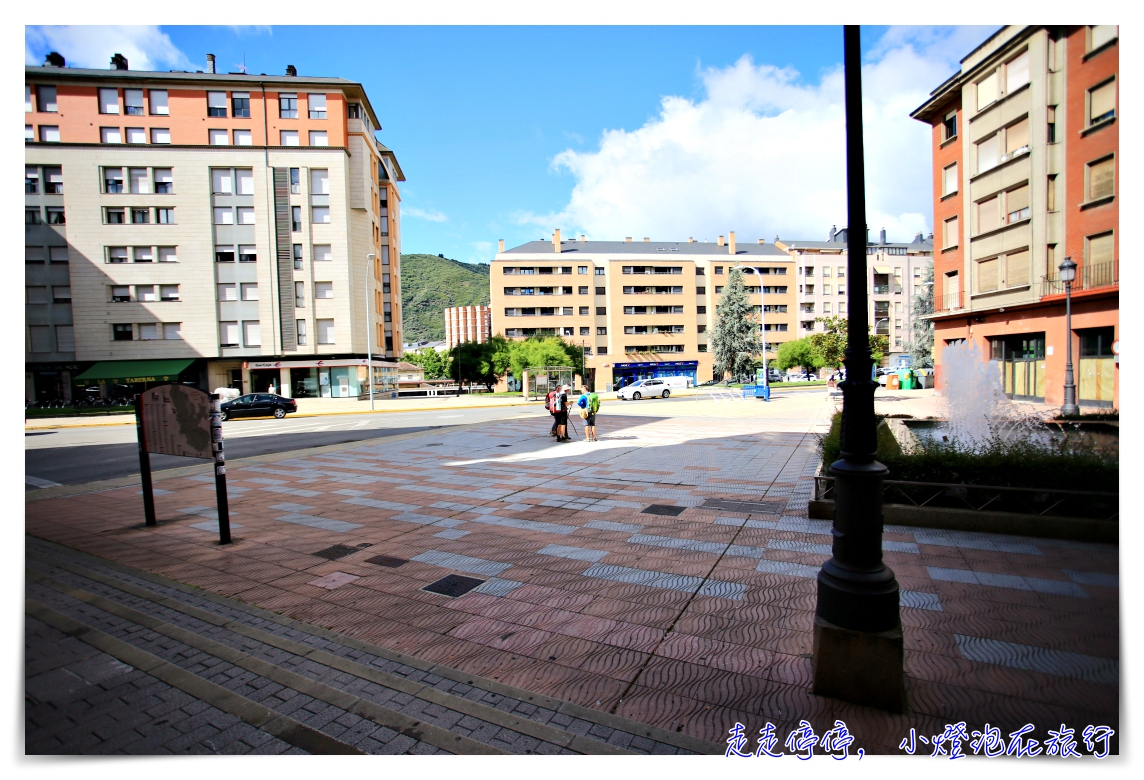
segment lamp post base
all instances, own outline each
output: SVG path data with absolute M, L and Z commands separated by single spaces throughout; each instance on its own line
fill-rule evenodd
M 841 628 L 816 615 L 814 628 L 813 677 L 812 693 L 897 713 L 905 713 L 907 708 L 903 672 L 904 660 L 903 634 L 900 627 L 881 632 L 867 632 Z

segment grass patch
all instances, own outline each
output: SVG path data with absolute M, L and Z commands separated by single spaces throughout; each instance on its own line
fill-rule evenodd
M 961 484 L 1119 492 L 1119 464 L 1117 455 L 1098 451 L 1078 444 L 1045 445 L 1023 440 L 1013 441 L 992 440 L 976 451 L 952 442 L 924 442 L 909 453 L 903 453 L 889 429 L 884 425 L 882 416 L 878 415 L 877 460 L 890 468 L 890 480 Z M 839 412 L 834 415 L 829 433 L 818 437 L 818 445 L 823 458 L 823 473 L 830 475 L 829 466 L 840 457 L 840 438 L 841 416 Z

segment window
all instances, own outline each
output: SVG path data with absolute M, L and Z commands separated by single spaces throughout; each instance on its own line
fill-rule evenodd
M 942 248 L 946 249 L 955 247 L 959 245 L 959 218 L 955 216 L 944 221 L 943 226 L 943 239 Z
M 45 286 L 28 286 L 26 289 L 26 302 L 29 304 L 45 304 L 49 303 L 48 288 Z
M 314 282 L 314 295 L 315 299 L 333 299 L 334 295 L 333 290 L 333 282 Z
M 171 340 L 182 340 L 181 329 L 181 323 L 166 323 L 163 325 L 164 339 Z
M 140 116 L 144 115 L 143 89 L 124 89 L 124 100 L 125 114 L 128 115 Z
M 604 268 L 595 268 L 594 271 L 594 275 L 602 276 L 606 274 L 606 269 Z
M 70 325 L 57 325 L 55 328 L 56 334 L 57 350 L 61 352 L 71 352 L 75 350 L 74 331 L 74 327 Z
M 1028 117 L 1006 128 L 1005 134 L 1006 138 L 1006 156 L 1010 158 L 1024 150 L 1027 150 L 1029 146 L 1029 124 Z
M 255 224 L 255 212 L 253 207 L 236 207 L 237 217 L 237 224 L 247 225 L 251 225 Z
M 156 302 L 158 299 L 154 285 L 138 285 L 136 288 L 136 300 L 140 302 Z
M 578 310 L 580 316 L 586 316 L 590 315 L 590 307 L 586 306 L 581 306 Z
M 294 270 L 302 270 L 303 266 L 303 259 L 302 244 L 292 244 L 292 251 Z
M 132 224 L 150 224 L 150 209 L 146 208 L 131 208 L 131 220 Z
M 597 327 L 596 330 L 596 335 L 607 335 L 607 328 L 605 327 Z
M 159 332 L 157 324 L 153 323 L 145 323 L 143 324 L 139 324 L 139 340 L 157 340 L 159 337 Z
M 64 194 L 62 169 L 58 167 L 44 168 L 44 172 L 46 181 L 44 191 L 47 194 Z
M 25 84 L 25 113 L 31 113 L 33 109 L 32 102 L 32 89 L 31 85 Z
M 174 212 L 175 208 L 156 208 L 156 219 L 158 224 L 175 224 Z
M 714 273 L 717 275 L 722 275 L 724 271 L 724 267 L 722 266 L 715 266 Z
M 117 144 L 121 143 L 121 134 L 119 128 L 113 128 L 101 127 L 100 130 L 101 143 L 110 144 Z
M 149 187 L 148 172 L 146 168 L 131 168 L 128 172 L 128 180 L 131 193 L 140 194 L 149 194 Z
M 999 164 L 1000 158 L 1000 132 L 995 134 L 976 145 L 977 170 L 979 173 L 990 169 Z
M 122 224 L 126 223 L 125 212 L 123 208 L 105 208 L 105 218 L 106 224 Z
M 1005 67 L 1006 77 L 1006 94 L 1011 94 L 1029 82 L 1030 76 L 1030 56 L 1027 50 L 1008 62 Z
M 39 191 L 39 178 L 40 176 L 38 167 L 26 167 L 25 172 L 25 194 L 37 194 Z
M 1114 234 L 1110 232 L 1100 235 L 1086 237 L 1085 261 L 1088 266 L 1094 266 L 1114 262 Z
M 318 344 L 331 345 L 335 343 L 334 319 L 320 319 L 316 321 L 317 339 Z
M 153 170 L 154 190 L 156 194 L 173 194 L 173 184 L 172 169 L 168 168 L 157 168 Z
M 314 262 L 327 262 L 332 261 L 332 252 L 331 245 L 313 245 L 313 258 Z
M 291 231 L 296 232 L 301 231 L 301 206 L 291 206 Z
M 995 101 L 998 95 L 998 73 L 995 71 L 976 84 L 976 108 L 979 111 Z
M 251 169 L 237 169 L 235 172 L 235 193 L 239 195 L 254 195 L 253 172 Z
M 1057 142 L 1056 133 L 1056 115 L 1055 106 L 1047 106 L 1047 135 L 1046 142 L 1052 144 Z
M 253 142 L 252 131 L 248 130 L 241 130 L 237 129 L 233 131 L 234 135 L 234 145 L 239 146 L 252 146 Z
M 606 314 L 606 307 L 596 307 L 596 315 L 601 316 L 607 315 Z
M 135 247 L 133 250 L 133 258 L 135 263 L 151 263 L 153 259 L 152 251 L 152 247 Z
M 295 281 L 295 290 L 296 308 L 304 308 L 305 304 L 305 283 L 301 281 Z
M 126 142 L 129 144 L 147 144 L 147 136 L 144 128 L 136 127 L 129 127 L 125 129 L 126 135 Z
M 209 145 L 229 145 L 228 131 L 224 129 L 210 129 L 208 132 Z
M 238 250 L 238 256 L 239 262 L 256 262 L 257 258 L 256 249 L 256 245 L 239 245 Z
M 118 263 L 126 263 L 128 260 L 128 251 L 126 247 L 108 247 L 108 262 L 113 264 Z
M 220 324 L 220 346 L 225 348 L 228 347 L 239 347 L 239 327 L 237 321 L 222 321 Z
M 149 90 L 150 108 L 151 115 L 169 115 L 168 94 L 166 90 Z
M 30 343 L 30 347 L 29 351 L 35 353 L 47 353 L 53 351 L 52 343 L 51 330 L 51 326 L 29 326 Z
M 103 176 L 104 180 L 104 192 L 111 194 L 124 193 L 124 182 L 123 173 L 121 168 L 105 168 Z
M 957 136 L 957 113 L 954 111 L 949 113 L 944 117 L 942 125 L 943 129 L 943 141 L 948 140 Z
M 589 295 L 589 286 L 578 286 L 578 295 Z
M 134 340 L 133 325 L 128 323 L 126 324 L 113 324 L 113 341 L 129 341 Z
M 330 224 L 330 208 L 327 206 L 314 206 L 312 209 L 312 221 L 316 224 Z
M 310 119 L 327 119 L 326 113 L 327 107 L 326 98 L 326 94 L 319 94 L 311 93 L 307 95 L 308 113 Z
M 113 89 L 101 88 L 99 91 L 99 113 L 104 114 L 119 114 L 119 104 L 118 89 Z
M 1011 224 L 1017 221 L 1028 218 L 1030 214 L 1029 203 L 1029 187 L 1027 184 L 1023 186 L 1012 190 L 1006 193 L 1007 224 Z
M 151 144 L 171 144 L 170 132 L 168 128 L 151 128 Z
M 326 131 L 309 131 L 309 146 L 328 146 L 328 135 Z
M 297 109 L 297 94 L 281 93 L 279 97 L 280 118 L 287 119 L 294 119 L 298 118 Z
M 280 146 L 299 146 L 299 132 L 295 130 L 288 131 L 284 130 L 280 132 Z
M 179 285 L 160 285 L 160 300 L 165 301 L 176 301 L 180 300 Z
M 977 262 L 977 293 L 983 293 L 993 291 L 998 289 L 998 277 L 999 257 Z
M 232 194 L 233 190 L 233 183 L 232 170 L 223 168 L 225 169 L 212 169 L 212 192 L 215 194 Z
M 846 313 L 846 302 L 838 302 L 838 314 L 842 314 Z
M 33 125 L 25 125 L 25 141 L 35 141 L 35 133 Z
M 958 174 L 958 165 L 956 162 L 943 168 L 942 180 L 943 182 L 943 196 L 957 192 L 959 187 Z
M 64 208 L 60 207 L 47 207 L 47 224 L 62 225 L 66 224 L 65 213 Z
M 64 246 L 55 246 L 49 247 L 50 259 L 50 263 L 69 263 L 68 251 L 68 247 Z
M 232 115 L 237 118 L 250 118 L 250 98 L 248 92 L 234 92 L 232 95 Z
M 1030 266 L 1030 254 L 1028 249 L 1010 253 L 1006 256 L 1006 264 L 1005 279 L 1007 287 L 1025 286 L 1029 284 Z
M 234 301 L 238 300 L 237 295 L 237 285 L 233 283 L 221 283 L 217 285 L 219 301 Z
M 259 301 L 258 283 L 242 283 L 240 286 L 241 300 L 246 301 Z
M 234 262 L 235 258 L 235 251 L 233 246 L 216 246 L 215 248 L 216 262 Z
M 242 323 L 243 331 L 243 341 L 245 347 L 257 347 L 261 346 L 260 321 L 245 321 Z
M 587 275 L 588 271 L 588 266 L 577 266 L 577 273 L 581 275 Z
M 290 183 L 290 190 L 291 194 L 300 194 L 300 168 L 291 168 L 289 173 Z
M 1118 37 L 1118 25 L 1095 25 L 1090 27 L 1089 32 L 1089 52 L 1097 50 Z
M 58 126 L 41 125 L 39 129 L 41 142 L 56 143 L 60 143 L 60 136 Z
M 976 204 L 975 203 L 977 235 L 983 233 L 996 229 L 1001 226 L 1000 219 L 999 202 L 999 198 L 995 196 Z
M 327 169 L 311 169 L 310 173 L 311 185 L 311 194 L 325 195 L 329 194 L 328 173 Z
M 700 314 L 705 314 L 706 312 L 706 306 L 704 305 L 699 305 L 701 306 L 697 306 L 697 313 Z
M 172 263 L 177 262 L 177 256 L 176 247 L 158 247 L 158 262 L 165 263 Z
M 111 286 L 111 298 L 112 302 L 129 302 L 131 298 L 130 286 Z
M 1088 181 L 1088 201 L 1092 201 L 1113 196 L 1115 191 L 1114 184 L 1115 158 L 1109 157 L 1097 162 L 1089 163 L 1087 167 Z
M 1089 91 L 1089 126 L 1115 117 L 1115 103 L 1116 99 L 1115 88 L 1115 81 L 1113 80 Z
M 347 106 L 347 110 L 348 118 L 355 119 L 360 118 L 360 106 L 356 103 L 348 103 Z
M 300 319 L 296 321 L 296 332 L 297 344 L 304 347 L 307 343 L 306 319 Z
M 721 294 L 723 290 L 723 286 L 716 286 L 715 289 L 715 294 Z

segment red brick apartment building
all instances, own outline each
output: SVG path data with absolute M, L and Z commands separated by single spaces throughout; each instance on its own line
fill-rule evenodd
M 1118 28 L 1114 26 L 1006 26 L 963 58 L 960 70 L 942 84 L 910 115 L 933 128 L 935 328 L 934 356 L 939 390 L 942 385 L 941 351 L 947 346 L 971 339 L 1000 367 L 1005 394 L 1017 399 L 1063 404 L 1067 338 L 1071 339 L 1079 404 L 1083 407 L 1119 407 L 1119 379 L 1114 347 L 1119 337 L 1118 302 Z M 1058 267 L 1069 256 L 1078 266 L 1072 288 L 1072 331 L 1066 334 L 1065 291 Z

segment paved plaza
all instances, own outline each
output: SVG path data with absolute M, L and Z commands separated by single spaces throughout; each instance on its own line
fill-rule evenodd
M 228 466 L 233 545 L 219 547 L 212 476 L 182 472 L 156 480 L 157 528 L 143 528 L 139 486 L 30 496 L 26 508 L 28 584 L 28 752 L 190 751 L 211 752 L 359 752 L 719 752 L 736 722 L 751 736 L 770 721 L 781 738 L 806 719 L 819 735 L 842 719 L 865 753 L 896 753 L 911 729 L 930 736 L 962 720 L 970 731 L 992 724 L 1007 735 L 1030 723 L 1043 741 L 1049 728 L 1103 725 L 1119 730 L 1119 624 L 1118 549 L 1107 545 L 887 525 L 883 551 L 900 584 L 909 713 L 893 715 L 810 693 L 815 574 L 830 552 L 830 523 L 806 517 L 818 460 L 815 442 L 836 406 L 824 392 L 772 403 L 608 404 L 600 416 L 600 442 L 555 443 L 546 415 L 275 455 Z M 78 724 L 102 717 L 101 700 L 135 713 L 130 727 L 95 729 L 76 746 L 43 725 L 55 711 Z M 182 713 L 162 741 L 131 697 Z M 269 709 L 263 727 L 245 708 L 249 700 Z M 58 648 L 59 657 L 35 658 L 41 644 Z M 98 647 L 60 638 L 98 637 Z

